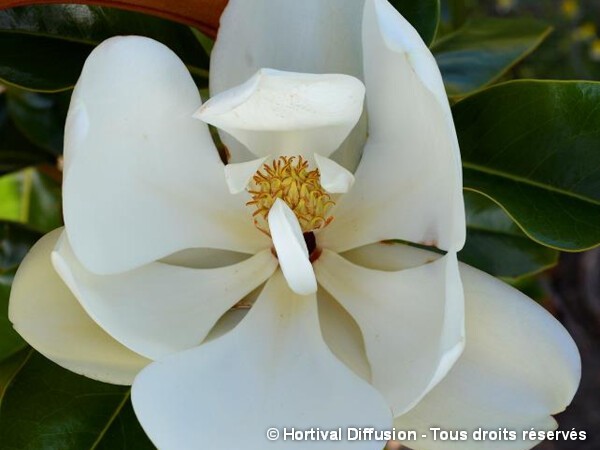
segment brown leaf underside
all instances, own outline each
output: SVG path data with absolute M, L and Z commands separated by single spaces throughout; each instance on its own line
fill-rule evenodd
M 219 19 L 228 0 L 94 0 L 90 1 L 82 0 L 71 1 L 63 0 L 0 0 L 0 9 L 37 4 L 70 3 L 110 7 L 145 13 L 178 22 L 198 29 L 214 39 L 219 25 Z

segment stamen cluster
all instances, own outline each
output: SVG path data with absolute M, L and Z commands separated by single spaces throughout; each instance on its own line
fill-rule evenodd
M 259 230 L 269 235 L 267 217 L 271 207 L 277 198 L 283 199 L 295 214 L 304 233 L 314 231 L 322 228 L 329 224 L 334 218 L 327 213 L 334 204 L 329 194 L 325 192 L 320 183 L 320 174 L 318 169 L 309 170 L 309 163 L 300 156 L 281 156 L 270 164 L 264 164 L 261 170 L 258 170 L 254 176 L 249 192 L 253 199 L 246 204 L 255 206 L 256 210 L 253 215 L 255 224 Z

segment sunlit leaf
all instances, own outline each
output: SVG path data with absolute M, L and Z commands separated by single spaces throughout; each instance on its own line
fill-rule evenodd
M 34 229 L 45 232 L 50 231 L 62 225 L 61 192 L 59 183 L 38 169 L 31 168 L 0 177 L 0 197 L 2 201 L 0 205 L 0 220 L 6 220 L 23 223 Z

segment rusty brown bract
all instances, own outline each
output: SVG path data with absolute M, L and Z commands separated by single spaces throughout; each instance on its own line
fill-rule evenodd
M 29 5 L 58 4 L 82 4 L 117 8 L 149 14 L 185 24 L 196 28 L 213 38 L 215 37 L 219 26 L 219 20 L 228 0 L 107 0 L 91 1 L 81 0 L 77 1 L 57 0 L 0 0 L 0 9 Z

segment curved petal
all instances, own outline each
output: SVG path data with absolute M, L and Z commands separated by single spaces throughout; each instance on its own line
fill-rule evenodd
M 353 264 L 331 251 L 325 250 L 314 265 L 318 281 L 350 314 L 356 321 L 362 332 L 371 369 L 372 383 L 387 399 L 395 415 L 401 414 L 411 408 L 446 375 L 462 351 L 464 344 L 463 294 L 455 254 L 451 253 L 429 264 L 397 272 L 386 272 L 367 269 Z
M 218 248 L 252 253 L 269 245 L 253 227 L 250 212 L 245 209 L 243 196 L 232 196 L 228 191 L 222 164 L 206 126 L 191 117 L 201 103 L 197 89 L 187 69 L 177 56 L 162 44 L 144 37 L 116 37 L 104 41 L 88 57 L 73 95 L 65 135 L 65 174 L 63 195 L 66 229 L 75 253 L 85 267 L 98 274 L 115 273 L 131 269 L 185 248 L 196 247 Z
M 362 79 L 361 22 L 364 0 L 308 0 L 299 2 L 292 0 L 230 0 L 221 18 L 219 32 L 211 56 L 210 89 L 213 96 L 243 83 L 264 67 L 294 72 L 313 73 L 343 73 Z M 232 138 L 221 133 L 224 142 L 232 154 L 232 161 L 237 162 L 251 159 L 247 151 Z M 362 149 L 365 135 L 361 132 L 361 138 L 347 143 L 352 147 L 351 153 L 358 154 Z
M 131 384 L 136 374 L 150 361 L 124 347 L 101 329 L 85 312 L 76 299 L 51 266 L 51 253 L 63 230 L 57 229 L 44 236 L 35 244 L 19 267 L 12 286 L 9 307 L 9 317 L 14 327 L 28 343 L 45 356 L 65 368 L 79 374 L 108 383 L 127 385 Z
M 68 240 L 63 236 L 52 255 L 54 267 L 88 313 L 104 330 L 129 348 L 149 358 L 154 359 L 198 345 L 207 335 L 222 315 L 246 295 L 262 283 L 273 273 L 277 266 L 277 259 L 267 250 L 234 265 L 213 269 L 193 269 L 158 263 L 153 263 L 121 274 L 100 276 L 89 272 L 81 265 L 71 250 Z
M 352 186 L 355 180 L 355 179 L 352 173 L 336 162 L 328 158 L 315 153 L 314 156 L 316 164 L 319 170 L 321 184 L 326 191 L 330 193 L 346 193 Z
M 301 2 L 290 0 L 230 0 L 221 17 L 219 31 L 211 57 L 211 94 L 217 94 L 242 83 L 264 67 L 294 72 L 315 73 L 344 73 L 362 79 L 361 25 L 364 0 L 308 0 Z
M 317 290 L 317 284 L 313 268 L 310 262 L 307 246 L 297 218 L 294 213 L 282 199 L 276 199 L 268 214 L 268 221 L 273 243 L 281 269 L 291 290 L 300 295 L 314 294 Z
M 249 258 L 248 254 L 216 249 L 202 248 L 193 248 L 180 251 L 161 259 L 160 262 L 172 265 L 197 269 L 209 269 L 222 267 L 237 264 Z
M 197 111 L 195 117 L 229 133 L 257 156 L 302 155 L 309 159 L 315 152 L 328 156 L 337 149 L 357 123 L 362 113 L 365 89 L 361 81 L 351 76 L 338 74 L 315 74 L 286 72 L 270 69 L 262 69 L 246 82 L 214 96 Z
M 368 129 L 366 108 L 363 107 L 363 113 L 357 124 L 350 134 L 337 150 L 331 155 L 331 159 L 339 164 L 354 174 L 360 162 L 362 156 L 362 152 L 366 141 Z
M 341 198 L 334 212 L 336 220 L 319 235 L 324 246 L 336 251 L 344 251 L 363 245 L 387 239 L 399 239 L 431 245 L 447 250 L 461 249 L 465 238 L 465 224 L 460 156 L 457 138 L 439 70 L 432 55 L 417 33 L 386 0 L 367 0 L 365 7 L 363 30 L 363 45 L 369 121 L 369 136 L 361 162 L 356 173 L 356 182 L 352 190 Z
M 443 381 L 435 388 L 412 410 L 396 420 L 396 427 L 427 431 L 433 425 L 446 429 L 466 430 L 470 433 L 480 428 L 487 430 L 509 429 L 517 431 L 516 440 L 499 442 L 470 440 L 459 444 L 459 448 L 468 450 L 493 449 L 528 449 L 538 444 L 538 440 L 522 440 L 522 430 L 550 430 L 556 428 L 556 424 L 550 416 L 563 410 L 572 400 L 580 380 L 580 361 L 578 351 L 572 339 L 563 327 L 546 311 L 532 300 L 508 285 L 482 272 L 462 264 L 460 269 L 465 291 L 467 344 L 464 353 Z M 447 448 L 447 443 L 430 440 L 410 443 L 411 448 L 433 450 Z
M 201 447 L 215 450 L 237 448 L 242 436 L 245 448 L 252 450 L 298 448 L 298 442 L 280 440 L 269 443 L 265 434 L 270 427 L 304 429 L 319 426 L 323 431 L 358 424 L 367 424 L 384 430 L 391 425 L 391 414 L 379 393 L 349 370 L 331 354 L 320 334 L 315 296 L 301 297 L 290 292 L 281 273 L 277 272 L 267 284 L 257 302 L 240 325 L 223 337 L 191 350 L 173 355 L 151 365 L 136 378 L 132 392 L 132 398 L 137 417 L 155 445 L 164 450 Z M 310 449 L 354 448 L 379 450 L 384 443 L 373 441 L 327 441 L 310 441 Z M 230 433 L 233 425 L 236 433 Z
M 266 160 L 270 158 L 267 155 L 266 157 L 255 159 L 251 161 L 240 163 L 230 163 L 225 166 L 225 176 L 229 189 L 232 194 L 236 194 L 245 191 L 252 178 L 263 165 Z
M 437 253 L 397 242 L 386 242 L 362 246 L 341 254 L 344 258 L 357 265 L 374 270 L 387 271 L 400 271 L 424 265 L 437 260 L 443 256 L 443 254 Z
M 355 373 L 366 381 L 370 382 L 371 378 L 371 372 L 361 331 L 356 322 L 348 313 L 328 292 L 323 289 L 319 289 L 317 294 L 319 310 L 319 319 L 321 326 L 321 330 L 324 340 L 337 358 L 341 361 Z
M 218 338 L 224 335 L 235 328 L 245 317 L 250 309 L 230 309 L 223 315 L 211 330 L 203 342 L 206 343 Z
M 555 422 L 548 416 L 562 410 L 571 400 L 578 384 L 580 367 L 577 348 L 562 326 L 532 300 L 499 280 L 461 263 L 459 267 L 465 292 L 466 328 L 466 345 L 463 354 L 445 378 L 412 410 L 398 418 L 395 425 L 401 429 L 416 429 L 430 435 L 429 428 L 435 425 L 447 430 L 476 430 L 480 427 L 489 430 L 497 430 L 499 426 L 517 430 L 534 428 L 540 430 L 555 428 Z M 404 245 L 375 244 L 344 253 L 353 262 L 376 270 L 399 270 L 431 260 L 438 260 L 442 255 Z M 498 442 L 461 442 L 456 445 L 464 449 L 499 448 Z M 501 448 L 524 449 L 532 447 L 538 441 L 526 442 L 520 440 L 512 442 L 502 442 Z M 416 449 L 445 449 L 443 443 L 424 441 L 417 445 L 413 442 L 407 444 Z

